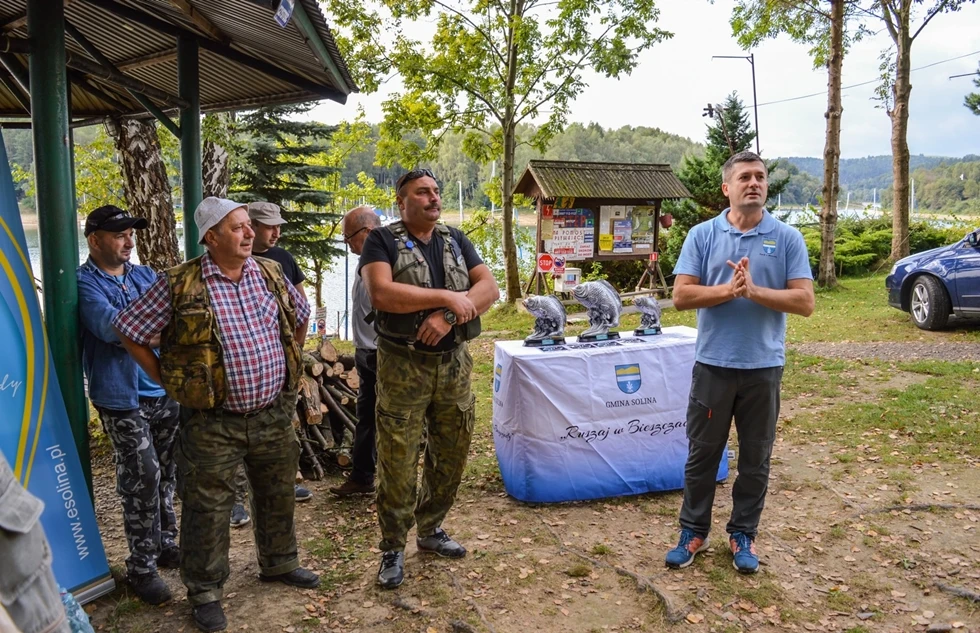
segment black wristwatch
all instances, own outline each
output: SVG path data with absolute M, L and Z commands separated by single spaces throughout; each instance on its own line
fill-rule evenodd
M 453 325 L 457 324 L 457 317 L 454 312 L 449 309 L 445 309 L 443 314 L 445 319 L 448 324 Z

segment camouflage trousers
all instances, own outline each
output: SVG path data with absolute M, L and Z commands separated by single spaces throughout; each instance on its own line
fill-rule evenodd
M 140 398 L 140 408 L 131 410 L 114 410 L 96 407 L 105 433 L 111 440 L 114 450 L 117 491 L 122 500 L 124 529 L 130 552 L 126 562 L 128 573 L 141 574 L 155 571 L 157 559 L 162 550 L 176 545 L 177 526 L 173 503 L 175 484 L 175 468 L 173 450 L 178 431 L 179 404 L 165 396 L 157 398 Z
M 229 515 L 235 500 L 235 471 L 243 462 L 250 489 L 252 524 L 260 570 L 263 575 L 277 575 L 290 572 L 299 566 L 294 526 L 295 482 L 299 452 L 292 426 L 292 412 L 295 408 L 296 392 L 281 394 L 268 408 L 244 414 L 219 409 L 205 410 L 183 409 L 182 423 L 175 454 L 178 472 L 177 489 L 183 504 L 180 529 L 182 550 L 181 577 L 188 591 L 188 600 L 193 606 L 223 599 L 223 586 L 230 573 L 228 556 L 230 540 Z
M 377 408 L 376 412 L 378 464 L 377 509 L 382 536 L 381 551 L 403 550 L 412 524 L 417 523 L 419 536 L 430 536 L 439 527 L 453 504 L 466 462 L 475 420 L 474 397 L 471 391 L 472 359 L 465 344 L 453 351 L 442 354 L 425 354 L 379 339 L 377 363 Z M 427 432 L 420 493 L 417 486 L 420 443 L 423 427 Z

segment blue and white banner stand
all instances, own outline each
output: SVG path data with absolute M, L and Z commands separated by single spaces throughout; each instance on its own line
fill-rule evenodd
M 493 432 L 496 454 L 507 494 L 526 502 L 558 502 L 683 489 L 687 454 L 686 417 L 694 361 L 696 329 L 681 326 L 665 328 L 660 336 L 632 337 L 582 344 L 570 336 L 566 344 L 549 347 L 524 347 L 521 341 L 498 342 L 495 346 L 493 398 Z M 718 482 L 728 477 L 727 454 L 719 463 Z
M 0 298 L 0 426 L 0 448 L 21 484 L 46 504 L 41 520 L 53 554 L 53 570 L 58 583 L 73 593 L 80 602 L 90 601 L 114 588 L 86 482 L 81 468 L 44 328 L 5 148 L 0 137 Z

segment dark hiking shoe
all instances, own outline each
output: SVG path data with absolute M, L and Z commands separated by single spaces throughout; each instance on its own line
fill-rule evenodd
M 230 525 L 233 527 L 242 527 L 250 522 L 250 516 L 242 504 L 234 504 L 230 517 Z
M 288 585 L 304 588 L 315 588 L 319 586 L 320 582 L 319 576 L 310 571 L 303 568 L 297 568 L 290 572 L 273 576 L 260 575 L 259 577 L 262 582 L 281 582 Z
M 370 495 L 375 493 L 376 489 L 374 483 L 361 483 L 351 479 L 349 479 L 342 484 L 329 489 L 332 494 L 338 497 L 347 497 L 359 495 Z
M 430 536 L 422 538 L 417 538 L 417 546 L 420 551 L 435 553 L 441 556 L 451 558 L 461 558 L 465 556 L 467 550 L 461 545 L 455 541 L 442 529 L 438 528 L 434 534 Z
M 178 546 L 170 546 L 172 547 L 165 548 L 158 557 L 157 562 L 158 567 L 173 569 L 178 569 L 180 564 L 180 550 Z
M 401 551 L 385 551 L 382 555 L 378 576 L 378 582 L 381 587 L 385 589 L 394 589 L 402 584 L 404 577 L 404 553 Z
M 313 497 L 313 493 L 309 490 L 302 486 L 296 485 L 295 488 L 295 500 L 298 502 L 303 502 L 311 500 Z
M 192 607 L 192 614 L 196 625 L 201 631 L 210 632 L 225 630 L 227 626 L 227 621 L 219 600 L 201 605 Z
M 156 571 L 143 574 L 129 574 L 127 578 L 135 594 L 144 602 L 151 605 L 159 605 L 172 599 L 171 591 L 163 580 L 159 576 Z

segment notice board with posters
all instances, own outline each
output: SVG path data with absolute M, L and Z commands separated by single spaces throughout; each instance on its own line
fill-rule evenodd
M 542 236 L 545 251 L 556 257 L 561 256 L 567 261 L 579 261 L 592 258 L 595 248 L 594 242 L 595 238 L 594 215 L 593 210 L 586 208 L 558 208 L 551 205 L 546 205 L 547 209 L 542 208 Z
M 657 221 L 657 211 L 655 206 L 613 205 L 601 205 L 599 209 L 599 242 L 598 255 L 647 255 L 655 250 L 654 245 L 658 235 L 654 225 Z
M 695 352 L 696 330 L 685 326 L 666 327 L 660 336 L 624 338 L 594 343 L 581 343 L 569 336 L 566 344 L 548 348 L 524 347 L 522 341 L 504 341 L 495 343 L 493 398 L 493 434 L 496 454 L 506 492 L 522 502 L 558 502 L 683 489 L 687 454 L 686 415 Z M 720 482 L 728 477 L 728 461 L 723 455 L 716 475 Z

